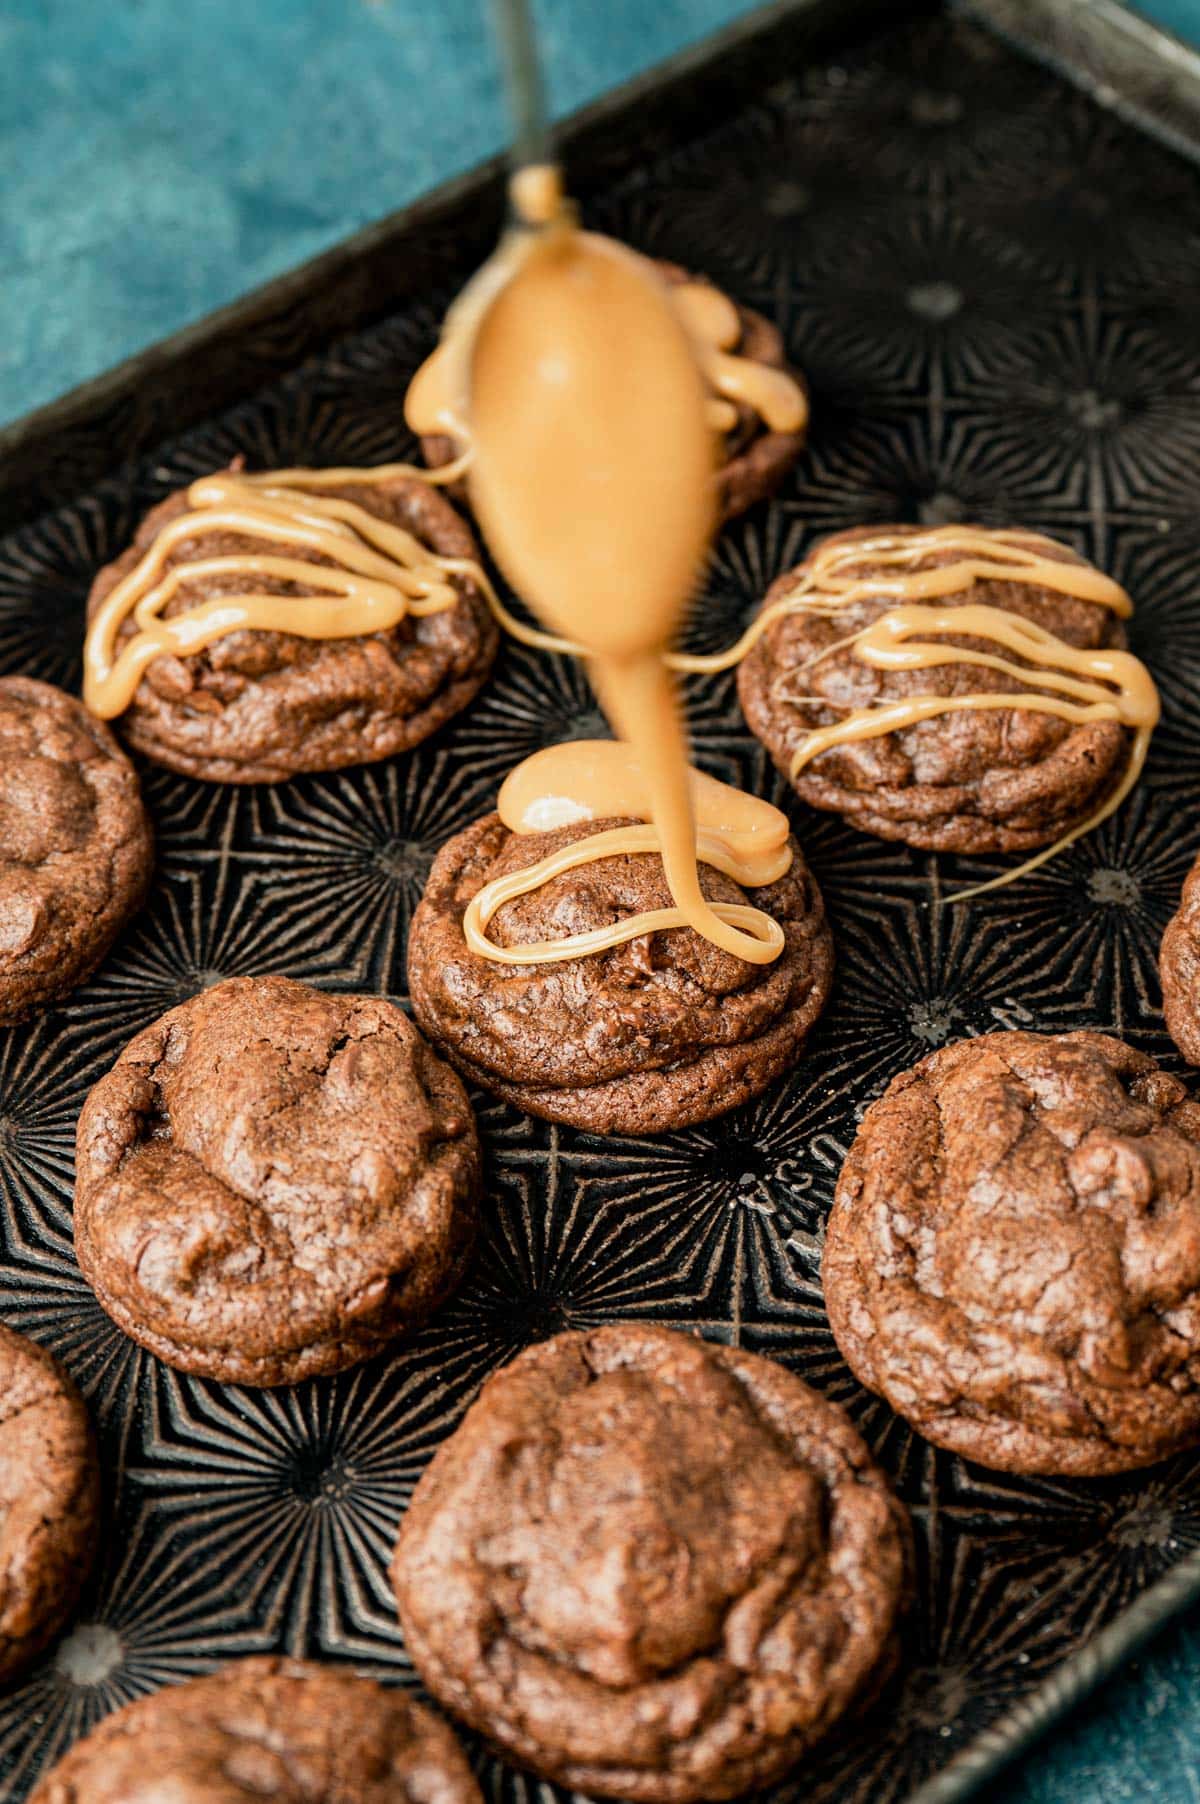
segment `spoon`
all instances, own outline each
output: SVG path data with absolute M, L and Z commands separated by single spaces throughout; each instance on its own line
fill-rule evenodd
M 521 169 L 546 167 L 551 161 L 551 147 L 546 115 L 545 98 L 535 31 L 528 0 L 493 0 L 493 9 L 513 127 L 512 161 L 518 185 Z

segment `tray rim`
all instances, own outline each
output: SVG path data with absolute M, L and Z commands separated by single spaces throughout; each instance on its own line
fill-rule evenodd
M 946 0 L 945 10 L 971 20 L 998 35 L 1020 54 L 1033 58 L 1085 91 L 1095 102 L 1187 159 L 1200 162 L 1200 49 L 1137 12 L 1123 0 Z
M 428 267 L 400 268 L 404 252 L 421 252 L 427 236 L 449 230 L 482 260 L 494 242 L 503 213 L 506 158 L 502 151 L 450 178 L 307 260 L 209 312 L 10 422 L 0 423 L 0 537 L 74 499 L 150 454 L 157 445 L 288 374 L 339 337 L 371 326 L 428 283 Z M 603 160 L 603 186 L 645 161 L 645 136 L 669 114 L 679 135 L 702 126 L 714 107 L 743 95 L 757 68 L 764 82 L 779 65 L 772 47 L 801 40 L 820 50 L 851 43 L 877 29 L 946 10 L 945 0 L 763 0 L 748 13 L 625 81 L 554 123 L 554 138 L 583 203 L 600 183 L 571 165 Z M 235 359 L 234 371 L 218 370 L 199 405 L 156 422 L 114 467 L 107 453 L 111 413 L 201 357 Z M 270 361 L 252 344 L 253 334 L 293 313 L 333 284 L 339 301 L 333 317 Z M 57 473 L 56 449 L 67 434 L 96 433 L 88 467 Z M 383 258 L 392 259 L 391 282 L 370 281 L 370 273 Z M 50 482 L 49 493 L 38 493 L 38 480 Z
M 405 297 L 401 287 L 370 301 L 364 277 L 378 259 L 416 244 L 425 233 L 468 228 L 486 246 L 502 214 L 505 155 L 498 152 L 315 255 L 156 341 L 0 428 L 0 537 L 134 466 L 165 440 L 297 369 L 321 348 L 384 317 Z M 697 127 L 717 95 L 736 103 L 758 68 L 765 77 L 773 65 L 773 46 L 804 36 L 821 52 L 924 15 L 960 17 L 1000 37 L 1018 54 L 1047 66 L 1135 127 L 1193 161 L 1200 161 L 1200 51 L 1117 0 L 767 0 L 740 18 L 655 64 L 557 121 L 554 137 L 566 161 L 608 156 L 600 178 L 604 186 L 645 159 L 642 142 L 623 128 L 651 108 L 683 136 L 690 116 Z M 1017 1703 L 956 1752 L 942 1769 L 907 1794 L 903 1804 L 960 1804 L 999 1776 L 1188 1607 L 1200 1601 L 1199 1549 L 1187 1554 Z M 162 421 L 113 466 L 100 451 L 93 470 L 75 473 L 51 495 L 36 494 L 37 459 L 51 457 L 62 434 L 92 430 L 102 434 L 109 412 L 140 392 L 148 379 L 183 370 L 196 357 L 234 351 L 255 332 L 320 293 L 331 282 L 343 284 L 345 310 L 271 362 L 247 355 L 193 413 Z M 575 190 L 584 201 L 597 183 L 584 171 Z

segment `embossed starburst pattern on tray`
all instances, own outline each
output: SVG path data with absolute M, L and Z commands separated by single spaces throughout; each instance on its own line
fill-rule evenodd
M 0 1794 L 18 1804 L 42 1766 L 115 1704 L 241 1653 L 277 1648 L 336 1660 L 411 1685 L 385 1574 L 391 1541 L 414 1481 L 488 1372 L 532 1339 L 565 1327 L 647 1316 L 771 1354 L 850 1407 L 915 1514 L 921 1575 L 902 1676 L 886 1703 L 775 1795 L 879 1804 L 904 1797 L 1011 1712 L 1031 1709 L 1093 1635 L 1200 1542 L 1200 1453 L 1132 1478 L 1075 1484 L 995 1476 L 928 1448 L 853 1381 L 832 1343 L 818 1283 L 823 1229 L 837 1171 L 864 1107 L 898 1071 L 946 1040 L 1003 1026 L 1111 1028 L 1179 1066 L 1162 1029 L 1155 966 L 1158 939 L 1200 838 L 1200 323 L 1172 271 L 1200 269 L 1200 173 L 974 29 L 934 20 L 815 68 L 783 69 L 768 93 L 601 198 L 593 217 L 649 250 L 706 270 L 777 319 L 815 386 L 812 443 L 778 498 L 723 532 L 687 643 L 710 650 L 740 630 L 768 584 L 822 532 L 862 521 L 977 519 L 1025 524 L 1061 536 L 1113 571 L 1135 594 L 1134 640 L 1161 682 L 1166 712 L 1143 785 L 1115 820 L 1019 886 L 949 910 L 938 899 L 999 862 L 940 858 L 885 845 L 791 801 L 740 717 L 731 679 L 689 682 L 688 714 L 700 763 L 787 804 L 833 915 L 839 971 L 833 1003 L 793 1077 L 731 1118 L 656 1140 L 596 1140 L 477 1098 L 489 1165 L 483 1241 L 461 1291 L 413 1342 L 355 1371 L 284 1394 L 253 1393 L 175 1375 L 125 1341 L 94 1302 L 73 1261 L 70 1216 L 73 1127 L 83 1096 L 126 1038 L 180 999 L 232 973 L 281 971 L 326 987 L 403 996 L 406 927 L 437 846 L 489 806 L 503 772 L 540 745 L 597 732 L 600 718 L 578 667 L 510 646 L 476 704 L 408 759 L 266 789 L 233 791 L 146 769 L 160 860 L 149 904 L 89 985 L 35 1025 L 0 1034 L 0 1303 L 4 1318 L 62 1353 L 86 1392 L 101 1428 L 107 1508 L 99 1569 L 71 1632 L 0 1704 Z M 256 467 L 410 456 L 399 401 L 454 282 L 416 309 L 346 341 L 256 398 L 0 544 L 0 668 L 75 682 L 84 596 L 95 565 L 120 549 L 145 506 L 239 452 Z M 475 1749 L 493 1799 L 549 1793 Z

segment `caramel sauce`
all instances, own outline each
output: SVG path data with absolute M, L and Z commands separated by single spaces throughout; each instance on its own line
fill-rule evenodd
M 631 748 L 649 828 L 620 829 L 578 842 L 545 874 L 633 848 L 660 853 L 673 902 L 669 924 L 690 927 L 733 955 L 758 964 L 778 957 L 783 935 L 764 931 L 757 910 L 715 910 L 701 891 L 693 791 L 672 677 L 664 657 L 703 563 L 714 522 L 717 447 L 708 417 L 708 391 L 697 351 L 653 265 L 612 241 L 576 230 L 569 212 L 559 211 L 542 230 L 511 238 L 500 254 L 508 273 L 497 288 L 484 278 L 485 305 L 452 315 L 444 343 L 450 366 L 464 373 L 469 394 L 472 504 L 493 552 L 509 579 L 540 617 L 584 651 L 594 687 L 613 726 Z M 515 949 L 508 962 L 532 963 L 601 949 L 632 936 L 627 924 L 579 945 Z M 484 956 L 501 956 L 480 927 L 474 943 Z M 629 815 L 631 799 L 611 812 Z
M 626 816 L 645 824 L 612 828 L 579 840 L 522 871 L 491 881 L 473 898 L 464 915 L 464 936 L 472 951 L 508 964 L 538 964 L 603 952 L 645 934 L 691 924 L 680 907 L 644 912 L 584 934 L 503 949 L 487 938 L 488 925 L 502 905 L 539 888 L 560 874 L 601 858 L 658 852 L 659 840 L 652 822 L 654 797 L 634 749 L 617 741 L 578 741 L 551 747 L 522 762 L 503 783 L 497 805 L 502 822 L 516 835 L 538 833 L 586 821 Z M 760 887 L 779 879 L 791 865 L 788 818 L 771 805 L 692 769 L 688 774 L 697 857 L 747 887 Z M 785 943 L 781 928 L 769 915 L 749 905 L 716 904 L 713 910 L 724 923 L 755 937 L 775 957 Z
M 705 281 L 664 285 L 667 299 L 688 334 L 708 386 L 707 415 L 709 427 L 717 433 L 729 433 L 737 423 L 739 405 L 750 408 L 771 432 L 797 433 L 806 425 L 809 411 L 806 393 L 788 372 L 736 354 L 742 328 L 736 306 L 724 293 Z M 405 419 L 417 437 L 448 436 L 467 457 L 472 440 L 468 401 L 469 376 L 452 318 L 440 344 L 415 374 L 405 399 Z M 559 189 L 550 184 L 537 192 L 530 182 L 521 192 L 525 205 L 518 198 L 518 183 L 548 172 L 526 168 L 513 177 L 514 204 L 527 223 L 553 225 L 570 217 Z M 576 238 L 593 239 L 600 245 L 613 243 L 592 234 L 575 233 Z M 531 196 L 541 203 L 535 210 L 529 206 Z
M 398 477 L 445 483 L 461 474 L 461 466 L 446 466 L 434 474 L 402 463 L 372 468 L 289 469 L 253 475 L 226 471 L 192 482 L 187 492 L 187 509 L 162 529 L 134 568 L 109 592 L 89 625 L 84 648 L 84 702 L 94 715 L 109 720 L 126 711 L 146 670 L 158 657 L 193 655 L 231 633 L 246 630 L 277 631 L 311 639 L 337 639 L 388 631 L 407 616 L 422 617 L 448 610 L 461 600 L 454 577 L 473 584 L 511 637 L 539 646 L 545 637 L 518 620 L 503 606 L 484 570 L 473 560 L 438 556 L 413 535 L 349 501 L 320 493 L 324 489 L 381 484 Z M 166 567 L 173 551 L 183 543 L 215 533 L 302 547 L 328 561 L 322 564 L 275 553 L 239 552 Z M 163 611 L 186 583 L 213 577 L 238 579 L 239 587 L 163 618 Z M 318 591 L 308 596 L 281 595 L 253 586 L 263 579 L 291 582 Z M 118 646 L 122 627 L 131 616 L 138 630 Z

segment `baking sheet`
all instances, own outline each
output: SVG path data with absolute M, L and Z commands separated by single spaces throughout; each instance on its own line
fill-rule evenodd
M 0 1034 L 0 1311 L 67 1359 L 100 1423 L 108 1508 L 98 1572 L 72 1631 L 25 1682 L 0 1697 L 0 1795 L 18 1804 L 41 1766 L 114 1704 L 242 1653 L 282 1648 L 411 1684 L 385 1573 L 395 1526 L 416 1477 L 486 1374 L 533 1338 L 563 1327 L 647 1316 L 771 1354 L 849 1406 L 915 1513 L 921 1572 L 902 1676 L 879 1708 L 772 1795 L 867 1802 L 958 1797 L 1200 1583 L 1200 1454 L 1122 1479 L 1073 1483 L 998 1476 L 925 1446 L 853 1381 L 831 1342 L 817 1279 L 824 1216 L 859 1114 L 894 1074 L 946 1039 L 1003 1026 L 1111 1028 L 1180 1069 L 1162 1029 L 1154 965 L 1160 934 L 1200 840 L 1200 531 L 1194 505 L 1200 442 L 1200 171 L 973 24 L 920 10 L 881 40 L 812 54 L 829 8 L 801 8 L 660 90 L 644 84 L 577 137 L 571 172 L 597 224 L 711 276 L 777 320 L 815 387 L 812 444 L 778 499 L 724 530 L 688 643 L 708 650 L 734 636 L 771 580 L 823 532 L 862 521 L 980 519 L 1052 532 L 1112 571 L 1135 596 L 1134 644 L 1161 682 L 1166 712 L 1142 785 L 1117 818 L 1030 879 L 961 909 L 937 908 L 939 894 L 1002 865 L 891 848 L 788 800 L 740 718 L 730 678 L 690 680 L 688 713 L 700 764 L 787 805 L 830 907 L 840 963 L 835 998 L 794 1077 L 736 1116 L 654 1141 L 598 1140 L 478 1099 L 489 1164 L 483 1244 L 460 1293 L 413 1343 L 339 1378 L 269 1394 L 174 1375 L 124 1339 L 98 1308 L 73 1263 L 70 1228 L 72 1139 L 81 1099 L 124 1041 L 163 1010 L 222 976 L 267 971 L 403 998 L 405 926 L 437 845 L 486 809 L 509 765 L 545 743 L 598 731 L 599 715 L 576 666 L 510 646 L 477 703 L 408 759 L 254 791 L 223 789 L 143 768 L 160 854 L 151 901 L 92 982 L 34 1025 Z M 256 466 L 384 461 L 410 453 L 399 402 L 442 309 L 492 227 L 495 179 L 380 235 L 375 279 L 407 266 L 399 309 L 299 362 L 349 305 L 300 280 L 288 305 L 254 305 L 109 385 L 95 405 L 53 419 L 16 433 L 6 496 L 47 499 L 109 458 L 100 481 L 0 541 L 0 668 L 77 684 L 81 612 L 90 576 L 162 494 L 241 452 Z M 169 440 L 170 394 L 205 394 L 209 360 L 245 398 Z M 541 1787 L 473 1747 L 490 1798 L 523 1798 Z M 334 275 L 371 291 L 369 244 Z

